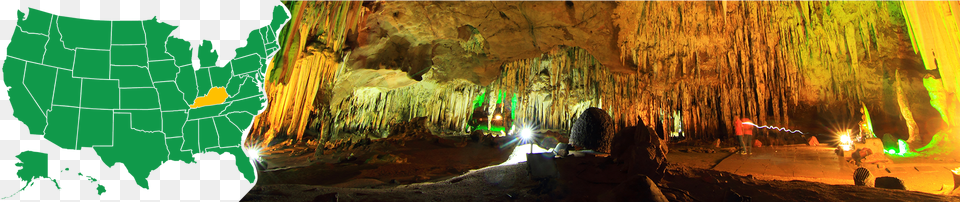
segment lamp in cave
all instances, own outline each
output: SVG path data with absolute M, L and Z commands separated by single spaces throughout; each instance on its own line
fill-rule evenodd
M 841 132 L 839 135 L 840 144 L 841 148 L 843 148 L 844 151 L 848 151 L 851 150 L 852 144 L 852 140 L 850 136 L 850 130 L 846 130 L 845 132 Z
M 502 120 L 502 118 L 501 114 L 497 114 L 494 116 L 494 120 Z
M 899 153 L 897 154 L 902 155 L 906 154 L 908 147 L 907 143 L 903 140 L 902 139 L 898 139 Z
M 532 129 L 528 128 L 524 127 L 526 128 L 521 129 L 520 133 L 521 137 L 524 141 L 529 140 L 530 140 L 533 138 L 533 134 Z
M 261 161 L 262 160 L 261 155 L 262 154 L 259 148 L 257 147 L 246 147 L 244 150 L 245 154 L 250 158 L 257 162 Z
M 522 142 L 524 142 L 531 141 L 531 146 L 530 153 L 532 153 L 533 149 L 533 144 L 531 140 L 533 140 L 533 134 L 532 129 L 528 127 L 524 127 L 520 132 L 520 137 L 522 138 Z

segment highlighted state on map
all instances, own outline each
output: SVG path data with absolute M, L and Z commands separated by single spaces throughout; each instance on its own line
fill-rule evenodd
M 226 92 L 225 88 L 221 87 L 212 87 L 209 91 L 205 96 L 199 97 L 193 102 L 196 104 L 189 106 L 192 108 L 196 108 L 205 106 L 221 104 L 227 99 L 228 95 Z
M 120 106 L 120 93 L 119 82 L 116 80 L 85 79 L 84 78 L 81 84 L 82 88 L 80 106 L 86 108 L 109 109 L 118 109 Z
M 114 117 L 113 110 L 80 109 L 79 120 L 79 126 L 77 138 L 78 143 L 77 144 L 78 148 L 82 147 L 105 146 L 113 145 L 113 141 L 114 133 L 113 135 Z
M 283 6 L 275 6 L 271 25 L 249 32 L 246 46 L 235 50 L 219 50 L 238 52 L 238 57 L 227 62 L 224 67 L 216 66 L 219 56 L 210 41 L 205 41 L 196 49 L 172 33 L 177 27 L 153 19 L 142 21 L 115 21 L 91 20 L 59 16 L 31 9 L 31 14 L 18 12 L 17 26 L 7 50 L 9 55 L 3 64 L 3 82 L 7 85 L 14 116 L 26 125 L 31 134 L 42 134 L 46 140 L 63 149 L 78 149 L 91 146 L 108 167 L 122 162 L 141 188 L 149 189 L 146 178 L 165 161 L 195 162 L 192 155 L 205 152 L 230 153 L 236 158 L 238 169 L 251 184 L 256 179 L 255 171 L 241 146 L 243 130 L 250 126 L 256 113 L 264 108 L 263 92 L 258 85 L 264 82 L 264 73 L 271 56 L 278 48 L 276 33 L 290 18 Z M 47 158 L 22 157 L 24 171 L 47 166 L 26 160 Z M 20 179 L 46 178 L 46 174 L 31 174 L 24 172 Z M 192 63 L 196 58 L 201 66 L 196 71 Z M 97 186 L 98 195 L 107 190 L 102 186 Z
M 69 149 L 77 149 L 78 121 L 79 113 L 79 109 L 71 107 L 54 106 L 51 111 L 49 117 L 49 121 L 56 124 L 48 124 L 44 132 L 44 138 L 62 148 Z

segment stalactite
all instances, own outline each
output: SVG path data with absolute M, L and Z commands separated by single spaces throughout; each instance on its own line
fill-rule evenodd
M 611 70 L 603 66 L 584 49 L 564 47 L 555 48 L 539 57 L 510 61 L 502 65 L 501 76 L 486 87 L 459 80 L 438 83 L 427 79 L 413 85 L 392 89 L 362 87 L 339 93 L 348 94 L 347 98 L 323 103 L 321 111 L 329 111 L 329 117 L 315 119 L 317 126 L 328 138 L 340 132 L 364 133 L 386 130 L 390 124 L 425 116 L 433 127 L 462 131 L 474 109 L 470 103 L 478 94 L 487 93 L 490 112 L 497 111 L 495 98 L 505 94 L 509 99 L 516 95 L 515 122 L 535 124 L 544 129 L 568 130 L 581 111 L 589 107 L 602 107 L 614 118 L 616 127 L 632 126 L 642 119 L 649 127 L 661 122 L 665 134 L 680 131 L 692 138 L 709 139 L 720 137 L 720 130 L 732 134 L 734 117 L 748 117 L 759 123 L 791 127 L 790 117 L 800 106 L 818 102 L 818 110 L 846 109 L 851 114 L 861 107 L 860 102 L 868 98 L 864 81 L 877 78 L 865 67 L 876 64 L 876 58 L 890 57 L 870 46 L 870 28 L 887 22 L 877 19 L 887 14 L 885 10 L 856 10 L 847 17 L 858 20 L 824 18 L 813 6 L 821 6 L 816 3 L 768 2 L 742 2 L 728 8 L 726 1 L 719 16 L 695 16 L 697 20 L 673 21 L 677 2 L 623 2 L 619 7 L 649 7 L 656 14 L 621 14 L 621 18 L 637 19 L 632 22 L 635 33 L 620 34 L 621 61 L 636 65 L 636 71 Z M 351 71 L 335 61 L 333 55 L 323 54 L 296 56 L 296 62 L 281 65 L 283 82 L 267 83 L 270 100 L 269 117 L 255 123 L 273 127 L 290 126 L 299 136 L 309 125 L 307 113 L 293 113 L 288 117 L 284 112 L 311 110 L 319 92 L 328 91 Z M 343 33 L 363 21 L 358 3 L 323 2 L 317 3 L 316 13 L 307 13 L 300 26 L 324 31 L 323 39 L 337 51 L 342 45 Z M 484 37 L 476 33 L 459 45 L 475 54 L 483 51 Z M 307 35 L 318 34 L 302 29 L 291 33 L 291 41 L 297 41 L 302 50 Z M 833 7 L 862 2 L 843 2 L 829 5 Z M 317 84 L 304 86 L 296 83 Z M 821 107 L 826 105 L 840 108 Z
M 363 18 L 364 10 L 360 2 L 297 2 L 291 4 L 294 15 L 285 35 L 280 40 L 284 47 L 299 47 L 295 49 L 288 48 L 276 56 L 267 74 L 270 79 L 264 86 L 268 96 L 268 108 L 255 118 L 253 129 L 249 138 L 270 139 L 284 131 L 297 141 L 304 141 L 303 136 L 308 129 L 318 130 L 322 136 L 329 123 L 321 119 L 326 112 L 316 109 L 316 99 L 320 93 L 330 88 L 336 75 L 342 71 L 342 63 L 336 62 L 335 55 L 344 53 L 332 51 L 342 49 L 348 29 L 356 30 Z M 316 41 L 322 41 L 324 45 L 320 47 L 308 47 L 309 37 L 318 37 Z M 316 115 L 316 119 L 311 119 L 311 115 Z
M 960 3 L 956 2 L 901 2 L 900 4 L 913 44 L 914 52 L 921 55 L 926 70 L 936 70 L 939 75 L 939 80 L 931 75 L 924 76 L 923 83 L 931 98 L 930 103 L 939 113 L 946 124 L 941 130 L 946 134 L 955 136 L 960 134 L 960 98 L 960 67 L 960 58 L 956 57 L 960 50 Z
M 390 125 L 418 117 L 426 117 L 437 129 L 459 132 L 465 131 L 467 120 L 473 111 L 472 100 L 483 92 L 482 87 L 464 80 L 456 80 L 440 84 L 430 81 L 423 81 L 409 86 L 388 90 L 372 87 L 365 87 L 354 90 L 348 98 L 332 104 L 330 109 L 336 121 L 334 126 L 335 130 L 345 133 L 354 134 L 377 133 L 388 130 Z

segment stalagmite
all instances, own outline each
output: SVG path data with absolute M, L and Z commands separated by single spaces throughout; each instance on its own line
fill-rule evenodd
M 918 142 L 918 127 L 913 114 L 909 107 L 909 104 L 903 89 L 899 72 L 898 70 L 895 75 L 895 84 L 897 96 L 898 105 L 901 112 L 902 117 L 906 124 L 908 131 L 908 138 L 905 142 L 912 144 Z

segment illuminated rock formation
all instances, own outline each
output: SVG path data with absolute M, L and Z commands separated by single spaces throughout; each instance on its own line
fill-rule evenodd
M 864 122 L 876 134 L 890 133 L 915 142 L 928 142 L 941 125 L 956 125 L 957 71 L 949 68 L 958 64 L 956 45 L 927 38 L 953 39 L 957 36 L 926 36 L 956 29 L 955 22 L 935 32 L 925 22 L 956 7 L 955 3 L 934 4 L 938 12 L 922 12 L 926 3 L 872 2 L 494 2 L 290 2 L 295 18 L 281 40 L 287 49 L 274 62 L 266 88 L 271 98 L 269 108 L 258 119 L 254 137 L 265 140 L 278 132 L 304 142 L 304 135 L 313 133 L 322 140 L 352 136 L 384 137 L 390 125 L 423 116 L 434 130 L 453 134 L 466 133 L 476 98 L 514 97 L 516 105 L 513 109 L 514 123 L 535 125 L 542 129 L 568 131 L 582 111 L 590 107 L 600 107 L 612 117 L 615 128 L 627 127 L 642 121 L 661 134 L 683 134 L 690 138 L 709 139 L 720 138 L 732 133 L 733 117 L 747 117 L 762 125 L 772 125 L 828 133 L 841 128 L 822 129 L 820 125 L 852 125 Z M 934 52 L 939 67 L 932 67 Z M 912 125 L 903 117 L 913 117 Z

